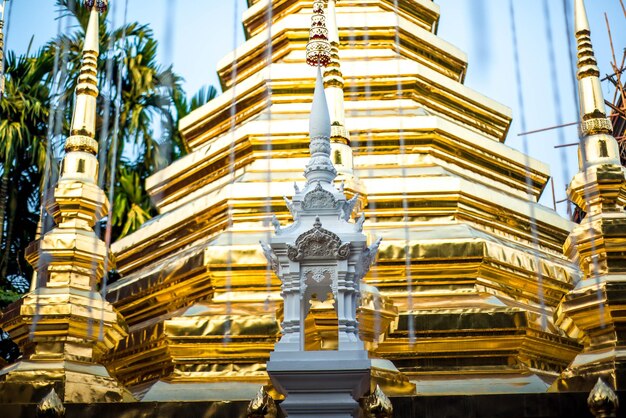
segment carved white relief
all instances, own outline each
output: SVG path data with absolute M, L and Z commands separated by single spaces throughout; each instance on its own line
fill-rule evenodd
M 294 245 L 288 245 L 288 250 L 287 255 L 291 261 L 300 261 L 309 257 L 323 257 L 342 260 L 347 259 L 350 253 L 350 242 L 342 243 L 340 238 L 335 234 L 321 227 L 318 217 L 316 222 L 311 230 L 305 232 L 298 237 Z
M 362 253 L 355 267 L 356 269 L 356 276 L 357 280 L 360 280 L 366 275 L 376 258 L 382 238 L 380 238 L 377 240 L 366 249 Z
M 331 147 L 330 143 L 327 138 L 322 136 L 323 137 L 317 137 L 311 138 L 310 146 L 309 146 L 311 154 L 314 156 L 312 157 L 328 158 L 331 152 Z M 315 154 L 323 154 L 320 156 Z M 327 160 L 330 162 L 330 159 Z M 326 163 L 326 161 L 323 162 Z
M 276 215 L 273 215 L 271 219 L 271 223 L 273 226 L 275 230 L 275 234 L 278 235 L 282 234 L 281 233 L 281 227 L 280 223 L 277 218 Z
M 362 214 L 361 215 L 357 221 L 356 220 L 355 226 L 354 228 L 355 232 L 361 232 L 363 231 L 363 227 L 365 220 L 365 216 L 366 215 Z
M 279 266 L 277 257 L 271 248 L 268 244 L 262 241 L 259 241 L 261 245 L 264 255 L 268 262 L 272 270 L 278 275 L 278 266 Z
M 289 211 L 291 215 L 294 220 L 297 220 L 298 215 L 297 211 L 296 211 L 293 203 L 290 199 L 285 196 L 283 196 L 283 198 Z
M 316 188 L 308 192 L 305 196 L 303 200 L 303 209 L 330 209 L 335 208 L 339 205 L 332 193 L 322 188 L 318 181 Z
M 317 296 L 317 300 L 324 302 L 327 297 L 326 289 L 330 290 L 335 298 L 337 297 L 337 276 L 336 271 L 334 268 L 326 266 L 313 266 L 309 267 L 305 267 L 302 271 L 301 290 L 301 298 L 309 298 L 311 294 L 315 293 Z
M 344 220 L 349 221 L 356 205 L 358 201 L 359 194 L 356 194 L 354 197 L 343 204 L 342 212 L 342 216 Z

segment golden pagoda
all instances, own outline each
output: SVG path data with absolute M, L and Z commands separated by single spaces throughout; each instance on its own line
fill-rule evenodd
M 624 300 L 626 176 L 606 113 L 583 0 L 575 0 L 581 123 L 580 171 L 569 184 L 568 195 L 587 214 L 578 226 L 538 202 L 550 177 L 548 166 L 505 145 L 512 111 L 464 86 L 467 56 L 437 36 L 440 8 L 431 0 L 250 0 L 242 18 L 247 40 L 217 65 L 224 93 L 184 118 L 179 127 L 190 153 L 148 178 L 146 186 L 160 214 L 107 249 L 92 228 L 109 210 L 108 201 L 97 183 L 97 145 L 95 135 L 99 14 L 108 2 L 87 0 L 90 13 L 71 128 L 59 180 L 46 207 L 58 225 L 30 246 L 26 256 L 37 272 L 30 292 L 0 315 L 0 325 L 20 346 L 24 357 L 0 371 L 0 409 L 12 416 L 64 416 L 85 416 L 136 416 L 277 417 L 290 401 L 304 417 L 326 398 L 325 413 L 347 405 L 367 416 L 429 417 L 469 415 L 485 417 L 576 416 L 586 400 L 594 416 L 615 416 L 624 385 Z M 115 265 L 122 278 L 99 292 L 105 268 Z M 342 383 L 358 380 L 358 393 Z M 317 80 L 307 64 L 319 66 Z M 316 361 L 325 367 L 304 367 Z
M 548 166 L 505 145 L 512 111 L 463 85 L 467 64 L 466 55 L 436 35 L 440 8 L 430 0 L 397 0 L 368 0 L 357 4 L 341 0 L 327 0 L 326 14 L 332 55 L 323 77 L 331 115 L 332 159 L 370 243 L 382 238 L 377 262 L 365 278 L 359 315 L 360 334 L 372 359 L 372 391 L 377 383 L 387 396 L 423 394 L 544 393 L 582 348 L 557 328 L 552 318 L 558 305 L 579 279 L 579 267 L 563 254 L 562 247 L 574 225 L 538 202 L 550 176 Z M 179 128 L 191 153 L 147 179 L 147 187 L 160 215 L 112 246 L 122 279 L 107 288 L 107 298 L 129 323 L 129 334 L 105 360 L 113 374 L 142 401 L 254 399 L 260 385 L 269 385 L 266 363 L 280 334 L 283 311 L 279 282 L 259 245 L 292 219 L 287 196 L 304 184 L 302 170 L 308 158 L 308 114 L 315 80 L 305 64 L 305 50 L 309 37 L 313 0 L 250 0 L 242 18 L 247 40 L 217 65 L 224 93 L 185 118 Z M 333 349 L 333 308 L 322 303 L 312 307 L 307 339 L 313 349 Z
M 25 257 L 37 272 L 31 291 L 5 311 L 0 319 L 0 325 L 20 347 L 23 355 L 19 361 L 0 370 L 0 403 L 23 403 L 38 402 L 52 390 L 51 396 L 65 402 L 115 402 L 135 400 L 101 363 L 102 356 L 127 335 L 124 321 L 111 304 L 104 300 L 97 288 L 103 276 L 105 263 L 111 264 L 106 246 L 96 235 L 93 229 L 95 223 L 108 213 L 108 202 L 103 191 L 97 186 L 98 164 L 97 155 L 98 143 L 95 139 L 97 86 L 97 61 L 99 53 L 99 14 L 107 9 L 107 1 L 85 2 L 91 10 L 84 43 L 82 64 L 78 81 L 70 136 L 66 140 L 60 178 L 45 206 L 58 225 L 29 246 Z
M 583 276 L 573 289 L 562 299 L 557 311 L 557 323 L 572 337 L 579 341 L 585 347 L 555 383 L 554 388 L 558 390 L 590 390 L 598 378 L 602 378 L 614 388 L 622 390 L 626 387 L 626 296 L 626 169 L 621 164 L 619 146 L 613 135 L 613 126 L 607 116 L 600 80 L 600 75 L 591 41 L 589 24 L 583 0 L 576 0 L 576 10 L 575 27 L 578 50 L 578 81 L 581 124 L 580 129 L 579 170 L 568 187 L 568 196 L 586 213 L 580 224 L 573 229 L 564 246 L 565 253 L 580 266 Z

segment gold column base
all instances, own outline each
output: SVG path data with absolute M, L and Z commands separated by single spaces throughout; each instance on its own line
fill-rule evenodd
M 96 403 L 129 402 L 135 401 L 132 395 L 110 376 L 105 367 L 100 365 L 68 361 L 35 361 L 23 360 L 6 367 L 0 372 L 0 403 L 38 403 L 47 395 L 51 388 L 55 390 L 64 403 Z
M 118 341 L 126 336 L 126 324 L 110 303 L 102 300 L 100 294 L 72 288 L 51 288 L 43 287 L 27 294 L 23 298 L 9 306 L 0 320 L 0 325 L 20 347 L 24 357 L 15 364 L 8 365 L 0 371 L 0 403 L 38 403 L 53 387 L 64 403 L 90 403 L 135 401 L 131 394 L 114 379 L 100 362 L 103 354 L 115 347 Z
M 191 396 L 195 400 L 250 400 L 250 396 L 241 398 L 241 394 L 254 396 L 260 386 L 270 382 L 265 366 L 279 334 L 279 320 L 273 311 L 264 313 L 263 302 L 251 304 L 254 311 L 250 312 L 237 308 L 231 313 L 222 312 L 227 307 L 216 304 L 195 304 L 185 312 L 158 323 L 144 327 L 138 326 L 105 359 L 113 374 L 135 394 L 142 399 L 146 396 L 151 400 L 175 400 L 166 397 L 177 391 L 184 398 Z M 193 394 L 184 389 L 204 384 L 208 385 L 206 390 Z M 222 393 L 216 398 L 211 398 L 215 393 Z
M 579 282 L 576 288 L 566 295 L 556 311 L 558 325 L 569 335 L 576 338 L 584 344 L 584 349 L 578 354 L 550 388 L 553 391 L 591 391 L 599 378 L 616 390 L 624 390 L 626 386 L 626 296 L 626 276 L 620 272 L 623 256 L 619 254 L 623 240 L 618 240 L 608 222 L 603 222 L 600 226 L 607 231 L 602 241 L 597 241 L 596 248 L 603 249 L 604 253 L 599 256 L 596 263 L 600 272 L 604 269 L 619 271 L 613 274 L 595 277 L 589 277 Z M 623 230 L 624 224 L 620 221 L 618 229 Z M 589 267 L 595 269 L 591 264 Z
M 377 386 L 388 396 L 411 396 L 417 394 L 416 385 L 410 381 L 408 377 L 398 370 L 394 364 L 390 361 L 376 358 L 371 358 L 372 364 L 370 379 L 370 390 L 372 393 L 376 390 Z

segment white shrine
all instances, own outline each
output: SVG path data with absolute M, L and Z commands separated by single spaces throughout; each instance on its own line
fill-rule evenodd
M 267 369 L 275 387 L 287 396 L 281 406 L 290 417 L 346 417 L 359 416 L 358 399 L 369 389 L 371 361 L 358 334 L 358 326 L 356 314 L 360 295 L 360 284 L 376 255 L 379 241 L 368 247 L 366 236 L 362 233 L 363 217 L 355 223 L 350 221 L 358 197 L 347 200 L 342 187 L 336 188 L 333 183 L 337 173 L 330 159 L 331 147 L 330 141 L 331 125 L 321 74 L 319 67 L 310 120 L 310 146 L 311 158 L 304 171 L 307 182 L 301 191 L 296 185 L 293 200 L 287 202 L 294 220 L 288 227 L 282 228 L 275 222 L 276 232 L 268 245 L 262 243 L 267 258 L 282 283 L 282 295 L 284 299 L 283 335 L 271 354 Z M 305 320 L 314 301 L 323 302 L 333 298 L 337 319 L 337 350 L 307 351 L 305 343 Z

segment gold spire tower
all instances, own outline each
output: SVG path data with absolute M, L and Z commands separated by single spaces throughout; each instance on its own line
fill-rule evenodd
M 568 188 L 569 198 L 587 213 L 579 225 L 574 228 L 564 245 L 564 253 L 580 265 L 583 276 L 574 289 L 564 297 L 556 313 L 557 323 L 571 336 L 584 345 L 584 349 L 555 383 L 555 388 L 561 390 L 590 390 L 599 377 L 609 382 L 615 389 L 626 389 L 626 341 L 625 324 L 626 300 L 623 295 L 626 290 L 626 214 L 624 210 L 626 203 L 626 169 L 620 164 L 618 143 L 612 135 L 612 125 L 606 114 L 605 103 L 601 89 L 600 76 L 591 41 L 589 24 L 583 0 L 575 0 L 575 30 L 578 52 L 578 80 L 581 124 L 580 131 L 579 164 L 580 170 L 574 177 Z
M 108 211 L 108 203 L 104 193 L 97 185 L 98 165 L 97 156 L 98 144 L 96 140 L 97 60 L 99 53 L 99 12 L 106 11 L 107 1 L 84 1 L 91 12 L 86 32 L 70 135 L 65 144 L 66 154 L 62 162 L 60 178 L 49 201 L 43 203 L 58 225 L 28 247 L 26 257 L 36 270 L 37 279 L 33 290 L 9 308 L 0 321 L 2 327 L 22 349 L 24 359 L 1 370 L 2 388 L 0 397 L 9 395 L 15 403 L 17 395 L 24 402 L 39 401 L 53 386 L 64 402 L 113 402 L 131 398 L 99 362 L 102 355 L 115 346 L 126 334 L 124 320 L 100 294 L 97 289 L 103 276 L 108 252 L 104 242 L 95 235 L 93 227 Z
M 332 160 L 340 175 L 340 177 L 350 181 L 353 176 L 353 155 L 350 146 L 350 138 L 345 121 L 344 88 L 345 83 L 341 69 L 341 63 L 339 53 L 340 44 L 339 31 L 337 23 L 336 8 L 337 0 L 327 0 L 327 8 L 326 13 L 327 19 L 328 37 L 331 49 L 330 54 L 330 61 L 326 67 L 324 73 L 324 85 L 330 113 L 331 121 L 331 136 Z

